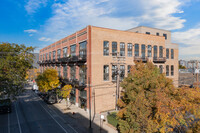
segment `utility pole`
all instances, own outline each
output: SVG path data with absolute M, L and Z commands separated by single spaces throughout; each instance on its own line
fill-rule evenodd
M 118 109 L 117 104 L 120 94 L 120 89 L 119 91 L 120 87 L 120 73 L 121 75 L 120 65 L 124 65 L 125 63 L 124 64 L 125 58 L 125 56 L 122 56 L 118 53 L 120 52 L 116 53 L 112 53 L 112 56 L 114 54 L 116 54 L 116 56 L 114 55 L 113 57 L 113 61 L 116 61 L 110 64 L 117 66 L 116 67 L 115 70 L 116 68 L 114 75 L 115 73 L 116 79 L 116 106 L 115 107 L 117 111 Z
M 199 88 L 199 84 L 198 75 L 199 74 L 198 65 L 198 63 L 200 62 L 196 61 L 196 70 L 197 70 L 196 74 L 196 78 L 197 90 Z
M 89 95 L 89 128 L 91 128 L 91 95 L 90 92 L 91 94 L 90 89 L 90 77 L 88 77 L 88 81 Z
M 194 70 L 194 75 L 196 75 L 196 80 L 197 90 L 199 87 L 199 78 L 198 80 L 199 76 L 198 78 L 199 74 L 199 70 L 198 67 L 199 61 L 197 60 L 195 61 L 193 61 L 191 62 Z M 194 64 L 196 63 L 196 70 Z

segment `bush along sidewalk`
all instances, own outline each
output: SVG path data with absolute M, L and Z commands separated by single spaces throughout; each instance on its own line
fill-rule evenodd
M 116 128 L 117 128 L 118 123 L 117 116 L 117 112 L 113 112 L 107 115 L 107 117 L 108 123 L 112 125 Z

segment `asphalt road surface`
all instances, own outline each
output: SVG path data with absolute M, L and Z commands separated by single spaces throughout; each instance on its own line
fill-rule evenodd
M 7 114 L 0 114 L 0 133 L 86 133 L 89 131 L 84 127 L 82 127 L 81 124 L 69 116 L 66 115 L 61 112 L 52 105 L 48 105 L 41 99 L 31 90 L 27 87 L 25 92 L 21 95 L 18 98 L 18 100 L 12 103 L 12 112 Z

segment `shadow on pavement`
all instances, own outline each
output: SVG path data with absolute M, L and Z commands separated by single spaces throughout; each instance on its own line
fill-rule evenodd
M 74 119 L 76 119 L 78 123 L 82 125 L 87 128 L 88 132 L 91 133 L 108 133 L 108 131 L 103 128 L 104 123 L 103 122 L 102 120 L 101 123 L 101 127 L 93 122 L 91 122 L 91 128 L 89 127 L 90 123 L 89 119 L 79 113 L 78 112 L 74 114 L 75 113 L 68 112 L 66 113 L 65 114 L 73 118 Z M 99 122 L 100 124 L 100 119 Z

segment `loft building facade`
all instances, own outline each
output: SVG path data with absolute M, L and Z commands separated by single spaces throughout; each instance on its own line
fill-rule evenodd
M 89 100 L 90 98 L 91 107 L 93 114 L 115 109 L 116 103 L 116 69 L 119 68 L 120 72 L 119 78 L 121 82 L 125 76 L 127 76 L 132 65 L 137 61 L 147 62 L 148 60 L 152 62 L 159 68 L 161 73 L 165 73 L 167 77 L 172 78 L 176 87 L 178 84 L 178 45 L 171 43 L 171 35 L 170 31 L 146 27 L 138 27 L 125 31 L 104 28 L 92 26 L 87 26 L 87 27 L 52 44 L 40 50 L 40 55 L 39 59 L 40 71 L 41 72 L 48 68 L 53 68 L 58 71 L 58 75 L 64 79 L 63 81 L 67 83 L 72 84 L 73 88 L 70 95 L 70 102 L 89 111 Z M 116 66 L 116 57 L 123 57 L 123 62 Z

